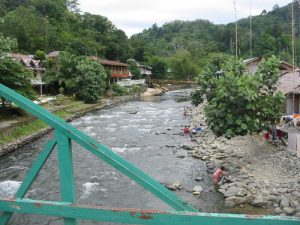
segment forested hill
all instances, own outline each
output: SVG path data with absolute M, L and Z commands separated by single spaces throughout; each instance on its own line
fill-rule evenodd
M 38 50 L 49 52 L 55 50 L 66 50 L 79 55 L 96 55 L 110 59 L 117 59 L 125 61 L 131 56 L 127 36 L 123 31 L 118 29 L 105 17 L 98 15 L 94 15 L 87 13 L 83 14 L 79 12 L 78 4 L 77 0 L 0 0 L 0 32 L 5 36 L 16 38 L 18 42 L 18 48 L 16 51 L 33 54 Z
M 68 51 L 77 55 L 93 55 L 112 60 L 120 60 L 124 62 L 128 59 L 133 58 L 153 67 L 154 76 L 162 77 L 171 75 L 175 78 L 190 78 L 199 73 L 212 54 L 235 54 L 235 24 L 217 25 L 205 20 L 185 21 L 174 21 L 159 27 L 155 24 L 141 33 L 133 36 L 129 39 L 123 31 L 115 27 L 107 17 L 80 12 L 77 0 L 0 0 L 0 32 L 5 36 L 18 39 L 18 47 L 15 51 L 32 54 L 39 50 L 47 52 L 55 50 Z M 284 60 L 291 62 L 291 4 L 283 7 L 274 6 L 273 10 L 252 18 L 253 38 L 253 56 L 264 56 L 274 54 Z M 246 58 L 251 57 L 249 36 L 249 18 L 238 20 L 238 47 L 239 57 Z M 300 48 L 300 10 L 298 1 L 294 2 L 296 32 L 296 49 Z M 297 55 L 300 55 L 300 51 L 296 51 Z M 169 73 L 166 72 L 169 67 Z
M 134 57 L 139 60 L 144 61 L 152 55 L 158 54 L 161 57 L 187 57 L 192 61 L 195 66 L 201 66 L 206 63 L 205 57 L 209 53 L 214 52 L 218 52 L 231 54 L 235 54 L 235 23 L 230 23 L 226 25 L 217 25 L 205 20 L 197 20 L 195 21 L 175 21 L 159 27 L 155 24 L 150 28 L 139 34 L 134 35 L 130 41 L 135 48 Z M 264 10 L 261 15 L 252 17 L 252 33 L 253 56 L 263 56 L 275 54 L 284 60 L 291 62 L 291 4 L 280 8 L 276 4 L 269 13 Z M 243 58 L 248 58 L 251 56 L 250 51 L 250 22 L 249 18 L 245 18 L 238 21 L 238 48 L 239 56 Z M 296 48 L 300 48 L 300 41 L 299 37 L 300 31 L 300 11 L 298 1 L 295 1 L 294 5 L 296 37 Z

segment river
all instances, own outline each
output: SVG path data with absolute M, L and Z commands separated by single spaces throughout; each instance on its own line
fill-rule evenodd
M 205 163 L 201 161 L 188 156 L 183 158 L 176 157 L 176 147 L 191 141 L 181 135 L 183 127 L 189 123 L 183 116 L 184 107 L 190 107 L 189 90 L 182 90 L 165 93 L 161 96 L 149 97 L 91 113 L 75 120 L 71 123 L 80 130 L 88 134 L 96 140 L 109 147 L 114 151 L 161 183 L 168 184 L 179 181 L 184 189 L 174 192 L 179 196 L 193 205 L 201 211 L 208 212 L 222 212 L 223 201 L 221 196 L 213 190 L 212 177 L 207 174 Z M 171 210 L 170 207 L 137 184 L 78 145 L 73 142 L 73 157 L 76 186 L 77 203 L 117 207 L 147 209 Z M 54 134 L 50 134 L 12 153 L 0 158 L 0 196 L 7 196 L 13 193 L 46 141 Z M 55 150 L 43 168 L 26 197 L 34 199 L 60 201 L 59 180 L 57 166 L 57 155 Z M 14 215 L 9 224 L 31 224 L 54 225 L 63 224 L 61 219 L 57 218 L 28 215 Z M 197 185 L 201 185 L 205 191 L 199 196 L 195 196 L 188 191 Z M 81 220 L 80 224 L 108 224 Z M 194 181 L 199 176 L 203 177 L 203 181 Z

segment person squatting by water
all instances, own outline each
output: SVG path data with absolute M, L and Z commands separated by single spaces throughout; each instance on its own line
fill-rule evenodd
M 223 180 L 224 176 L 225 167 L 223 166 L 222 166 L 216 170 L 213 175 L 213 179 L 215 190 L 217 191 L 219 187 L 219 182 Z

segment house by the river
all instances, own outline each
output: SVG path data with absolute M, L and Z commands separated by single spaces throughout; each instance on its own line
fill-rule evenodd
M 285 109 L 285 114 L 288 115 L 295 114 L 293 113 L 299 114 L 300 112 L 300 70 L 297 66 L 293 72 L 293 65 L 283 61 L 281 61 L 279 66 L 280 74 L 278 89 L 279 90 L 286 96 Z M 253 74 L 257 71 L 259 63 L 261 62 L 261 58 L 259 57 L 256 57 L 245 60 L 244 59 L 244 63 L 247 65 L 248 73 Z
M 43 75 L 46 69 L 44 67 L 42 63 L 42 60 L 36 60 L 33 55 L 25 55 L 17 53 L 6 53 L 12 58 L 13 58 L 21 63 L 27 68 L 33 71 L 33 77 L 31 80 L 31 84 L 38 89 L 41 95 L 43 94 L 43 85 L 45 84 L 43 81 Z

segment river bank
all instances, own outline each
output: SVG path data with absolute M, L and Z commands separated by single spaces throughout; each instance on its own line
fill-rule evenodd
M 0 156 L 4 155 L 21 147 L 37 139 L 50 132 L 53 128 L 50 128 L 45 124 L 35 118 L 31 116 L 26 116 L 24 117 L 15 117 L 11 119 L 3 121 L 0 121 Z M 113 96 L 104 98 L 94 104 L 84 104 L 83 102 L 73 101 L 69 104 L 61 104 L 56 105 L 52 103 L 49 105 L 41 105 L 53 113 L 65 120 L 70 121 L 75 118 L 82 116 L 89 112 L 99 110 L 110 106 L 114 106 L 119 104 L 123 102 L 134 100 L 140 97 L 140 96 L 145 97 L 161 95 L 165 92 L 167 92 L 170 90 L 175 90 L 189 87 L 186 85 L 171 85 L 167 87 L 165 86 L 159 86 L 155 88 L 147 88 L 144 93 L 139 93 L 134 95 L 126 96 Z
M 220 186 L 219 190 L 223 195 L 225 199 L 225 207 L 231 208 L 234 207 L 239 207 L 243 208 L 247 205 L 269 209 L 275 214 L 280 215 L 288 215 L 300 217 L 300 161 L 295 154 L 287 151 L 287 147 L 282 145 L 278 146 L 273 145 L 264 141 L 262 135 L 257 134 L 227 139 L 224 137 L 216 137 L 206 126 L 203 111 L 203 104 L 201 106 L 190 108 L 185 111 L 185 115 L 188 117 L 191 127 L 203 127 L 204 131 L 194 136 L 192 141 L 193 151 L 192 156 L 205 161 L 208 167 L 212 169 L 222 165 L 227 169 L 228 175 L 231 179 L 231 183 L 227 183 Z
M 61 106 L 56 110 L 49 110 L 53 113 L 59 112 L 57 115 L 67 121 L 71 121 L 76 118 L 80 117 L 90 112 L 110 107 L 139 98 L 138 94 L 135 95 L 105 98 L 100 101 L 94 104 L 81 104 L 80 107 L 76 105 L 76 107 L 71 107 L 68 105 Z M 29 131 L 29 133 L 25 135 L 18 136 L 7 143 L 0 145 L 0 156 L 4 155 L 26 145 L 50 132 L 53 129 L 45 124 L 41 124 L 36 130 Z M 29 117 L 25 119 L 24 118 L 16 119 L 15 121 L 8 124 L 6 123 L 0 130 L 2 132 L 1 136 L 7 136 L 12 134 L 17 129 L 23 126 L 28 126 L 30 130 L 30 126 L 34 123 L 39 123 L 39 121 L 33 117 Z

